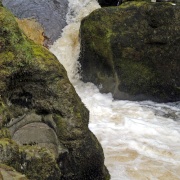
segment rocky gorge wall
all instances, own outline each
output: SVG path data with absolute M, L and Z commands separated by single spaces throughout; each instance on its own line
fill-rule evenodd
M 17 23 L 11 13 L 0 4 L 0 98 L 0 163 L 12 166 L 15 170 L 25 174 L 28 179 L 36 179 L 40 180 L 51 179 L 100 179 L 109 179 L 108 171 L 104 165 L 104 157 L 102 148 L 96 138 L 88 128 L 89 112 L 81 101 L 67 77 L 66 71 L 58 61 L 54 55 L 50 53 L 47 49 L 34 43 L 25 36 L 19 28 Z M 0 167 L 3 179 L 8 174 Z

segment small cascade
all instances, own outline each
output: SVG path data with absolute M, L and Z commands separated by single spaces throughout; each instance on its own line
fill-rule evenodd
M 89 127 L 94 133 L 102 145 L 105 153 L 105 163 L 111 175 L 111 180 L 142 180 L 147 179 L 170 180 L 180 180 L 180 102 L 161 104 L 149 101 L 138 102 L 124 101 L 118 101 L 113 99 L 111 94 L 101 94 L 96 86 L 91 83 L 83 83 L 80 79 L 78 72 L 80 70 L 80 66 L 77 60 L 80 52 L 79 37 L 80 20 L 96 9 L 100 7 L 96 0 L 69 0 L 69 10 L 67 16 L 67 25 L 63 30 L 62 36 L 54 43 L 50 49 L 50 51 L 56 55 L 60 62 L 64 66 L 67 71 L 69 78 L 83 102 L 90 112 L 90 122 Z

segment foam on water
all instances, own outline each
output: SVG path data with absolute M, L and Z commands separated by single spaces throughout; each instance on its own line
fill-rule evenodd
M 111 94 L 101 94 L 96 86 L 91 83 L 83 83 L 80 79 L 78 72 L 79 65 L 77 61 L 79 54 L 80 48 L 78 36 L 81 19 L 86 16 L 95 9 L 100 8 L 96 1 L 97 0 L 69 0 L 69 12 L 67 16 L 67 21 L 68 25 L 64 28 L 62 37 L 56 41 L 50 50 L 56 55 L 67 71 L 70 80 L 74 86 L 77 92 L 86 106 L 90 111 L 90 122 L 89 127 L 97 137 L 103 147 L 105 155 L 105 163 L 110 172 L 112 180 L 143 180 L 148 179 L 157 180 L 176 180 L 180 179 L 180 102 L 174 103 L 160 104 L 148 101 L 141 102 L 121 101 L 114 101 Z

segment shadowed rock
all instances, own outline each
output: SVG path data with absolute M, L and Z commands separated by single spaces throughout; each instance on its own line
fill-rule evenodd
M 4 6 L 8 8 L 16 17 L 21 18 L 31 18 L 35 19 L 41 24 L 44 29 L 44 36 L 47 37 L 47 42 L 44 43 L 52 44 L 61 34 L 63 28 L 65 27 L 66 23 L 66 17 L 68 5 L 68 1 L 66 0 L 45 0 L 47 1 L 39 0 L 2 0 Z

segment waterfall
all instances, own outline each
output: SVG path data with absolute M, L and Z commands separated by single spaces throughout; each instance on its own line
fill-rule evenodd
M 77 60 L 79 55 L 80 49 L 79 39 L 78 36 L 81 19 L 86 16 L 95 9 L 100 8 L 96 0 L 69 0 L 69 11 L 67 15 L 67 25 L 63 30 L 62 36 L 54 43 L 50 49 L 56 56 L 67 71 L 69 78 L 83 102 L 90 112 L 90 122 L 89 127 L 94 133 L 100 142 L 104 150 L 105 156 L 105 163 L 111 175 L 111 180 L 143 180 L 147 179 L 156 180 L 176 180 L 180 179 L 180 102 L 159 104 L 149 101 L 138 102 L 124 101 L 118 101 L 113 99 L 111 94 L 101 94 L 96 86 L 91 83 L 84 83 L 80 80 L 80 76 L 78 73 L 80 66 Z

